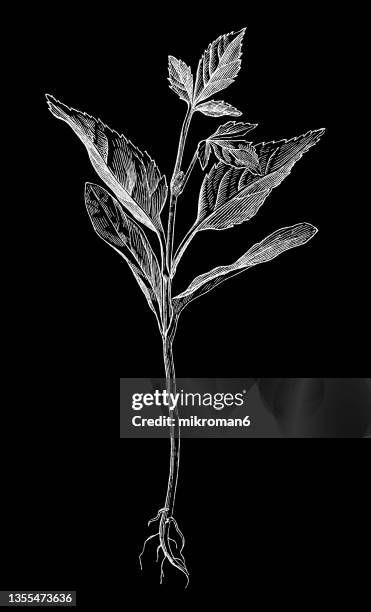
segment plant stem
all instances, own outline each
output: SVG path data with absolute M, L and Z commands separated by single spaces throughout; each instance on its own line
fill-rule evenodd
M 170 198 L 166 248 L 166 270 L 170 277 L 170 273 L 172 260 L 174 236 L 175 218 L 178 195 L 176 191 L 174 191 L 174 185 L 180 171 L 182 162 L 185 144 L 187 135 L 193 112 L 193 108 L 189 106 L 182 126 L 179 142 L 176 160 L 172 177 L 170 184 Z
M 177 200 L 182 190 L 183 178 L 181 172 L 181 167 L 186 138 L 193 112 L 193 108 L 189 106 L 182 126 L 175 165 L 170 184 L 170 199 L 165 254 L 162 250 L 162 303 L 161 308 L 163 351 L 167 393 L 176 394 L 176 384 L 173 354 L 173 345 L 177 324 L 177 315 L 173 312 L 172 301 L 172 280 L 171 273 L 173 254 L 174 231 Z M 170 428 L 170 450 L 169 475 L 164 508 L 160 512 L 159 534 L 160 544 L 164 557 L 175 567 L 184 573 L 188 580 L 188 574 L 180 549 L 176 558 L 170 546 L 170 525 L 174 523 L 179 534 L 180 532 L 173 516 L 179 469 L 180 451 L 180 437 L 179 414 L 178 409 L 176 408 L 168 413 L 174 423 Z
M 191 241 L 193 237 L 196 232 L 196 227 L 192 226 L 188 232 L 184 237 L 175 254 L 175 258 L 174 258 L 170 272 L 170 276 L 173 277 L 180 259 Z M 195 164 L 198 158 L 198 147 L 197 147 L 183 180 L 182 189 L 184 189 L 186 185 L 191 174 Z
M 178 409 L 172 410 L 172 417 L 176 424 L 170 426 L 170 459 L 168 485 L 164 507 L 168 509 L 168 517 L 172 516 L 174 508 L 179 467 L 180 453 L 180 439 L 179 416 Z M 166 381 L 167 393 L 176 394 L 176 384 L 174 363 L 173 356 L 173 335 L 167 334 L 163 340 L 163 354 L 166 377 Z
M 177 155 L 173 173 L 170 184 L 170 198 L 165 258 L 163 258 L 162 273 L 162 323 L 163 355 L 167 389 L 168 393 L 176 394 L 176 385 L 173 355 L 173 342 L 175 334 L 177 321 L 172 308 L 172 282 L 171 273 L 173 250 L 175 219 L 177 200 L 180 192 L 178 180 L 182 162 L 186 139 L 193 112 L 193 107 L 189 106 L 182 125 L 179 141 Z M 177 407 L 170 416 L 174 419 L 175 425 L 170 425 L 170 457 L 169 474 L 165 505 L 165 511 L 162 515 L 160 523 L 160 535 L 162 547 L 166 549 L 165 525 L 168 529 L 167 519 L 173 515 L 179 467 L 180 451 L 180 440 L 179 415 Z
M 186 139 L 193 112 L 193 108 L 189 106 L 182 125 L 179 141 L 176 160 L 170 186 L 170 199 L 167 234 L 165 260 L 162 273 L 163 277 L 162 292 L 163 344 L 163 351 L 166 381 L 168 393 L 176 393 L 175 371 L 172 346 L 176 328 L 176 321 L 174 317 L 172 306 L 172 284 L 171 273 L 176 209 L 178 194 L 174 187 L 181 168 Z M 169 508 L 169 516 L 172 516 L 174 507 L 179 465 L 180 437 L 178 408 L 173 411 L 173 417 L 176 422 L 176 426 L 170 426 L 170 463 L 168 484 L 165 504 L 165 508 Z

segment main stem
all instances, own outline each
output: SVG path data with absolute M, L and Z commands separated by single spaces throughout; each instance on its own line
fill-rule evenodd
M 172 419 L 170 427 L 170 458 L 168 483 L 164 507 L 168 509 L 167 513 L 170 518 L 173 514 L 178 476 L 180 456 L 180 437 L 179 416 L 178 409 L 172 411 Z M 163 340 L 163 353 L 166 378 L 166 383 L 167 393 L 176 394 L 176 382 L 173 355 L 173 340 L 169 334 Z
M 176 384 L 173 354 L 173 344 L 176 328 L 176 321 L 172 306 L 172 284 L 171 271 L 172 267 L 174 234 L 177 200 L 182 190 L 181 185 L 182 181 L 181 168 L 186 139 L 193 112 L 192 106 L 188 106 L 181 130 L 176 160 L 170 186 L 170 198 L 166 244 L 166 251 L 163 264 L 162 307 L 163 341 L 163 352 L 167 392 L 176 394 Z M 180 451 L 180 437 L 179 416 L 177 408 L 170 415 L 176 424 L 170 426 L 170 457 L 169 476 L 165 502 L 165 506 L 168 517 L 172 516 L 174 508 L 179 467 Z
M 186 138 L 193 112 L 193 107 L 189 106 L 182 126 L 175 165 L 170 185 L 170 201 L 166 244 L 164 244 L 163 235 L 161 235 L 162 280 L 161 313 L 161 332 L 163 343 L 163 353 L 167 390 L 168 394 L 176 394 L 176 384 L 173 354 L 173 342 L 176 330 L 178 315 L 174 310 L 172 304 L 172 276 L 174 228 L 177 200 L 184 187 L 184 178 L 188 179 L 189 172 L 184 176 L 181 168 Z M 169 473 L 165 504 L 156 517 L 149 522 L 160 519 L 158 533 L 151 535 L 145 542 L 139 558 L 140 562 L 147 542 L 158 536 L 160 543 L 156 554 L 161 549 L 164 555 L 161 565 L 160 583 L 162 582 L 163 574 L 163 563 L 167 559 L 169 563 L 179 570 L 186 576 L 188 585 L 189 575 L 182 552 L 184 544 L 184 538 L 173 516 L 178 477 L 180 454 L 180 429 L 178 408 L 169 411 L 170 421 L 170 458 Z M 170 535 L 170 528 L 172 524 L 180 541 L 176 542 Z M 191 169 L 195 163 L 193 159 L 191 163 Z

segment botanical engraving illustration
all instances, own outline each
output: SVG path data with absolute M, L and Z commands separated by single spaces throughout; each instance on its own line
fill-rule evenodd
M 233 226 L 251 221 L 270 194 L 290 173 L 294 165 L 323 135 L 325 129 L 318 129 L 284 140 L 253 143 L 249 135 L 258 125 L 235 120 L 243 114 L 218 95 L 234 82 L 240 70 L 245 28 L 218 37 L 205 50 L 194 71 L 182 60 L 169 55 L 168 78 L 170 87 L 184 104 L 185 110 L 172 176 L 168 178 L 163 175 L 150 155 L 138 148 L 122 134 L 110 128 L 101 121 L 84 112 L 68 107 L 47 93 L 48 106 L 52 114 L 69 125 L 84 145 L 101 183 L 85 183 L 85 205 L 95 232 L 127 262 L 154 315 L 162 341 L 164 366 L 168 393 L 176 394 L 176 383 L 173 353 L 173 343 L 181 313 L 192 302 L 235 275 L 240 274 L 259 264 L 270 261 L 285 251 L 306 244 L 319 230 L 308 222 L 302 222 L 278 229 L 251 246 L 235 261 L 229 264 L 227 254 L 224 263 L 197 276 L 186 289 L 177 295 L 173 295 L 173 281 L 178 265 L 196 234 L 205 231 L 232 231 Z M 139 559 L 142 565 L 148 547 L 154 545 L 160 567 L 160 579 L 162 583 L 169 564 L 183 573 L 188 585 L 189 573 L 183 552 L 185 539 L 175 517 L 175 504 L 180 456 L 179 414 L 176 408 L 172 415 L 176 424 L 170 427 L 170 459 L 168 483 L 163 508 L 148 522 L 153 531 L 145 541 Z M 174 249 L 174 234 L 177 206 L 197 162 L 204 173 L 194 222 Z M 208 117 L 221 118 L 221 124 L 199 143 L 188 167 L 183 167 L 183 156 L 192 119 L 198 113 Z

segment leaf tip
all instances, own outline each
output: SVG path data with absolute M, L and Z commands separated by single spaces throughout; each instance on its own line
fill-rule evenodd
M 307 224 L 310 225 L 310 228 L 312 235 L 313 236 L 319 232 L 319 229 L 315 226 L 311 224 Z
M 241 39 L 244 36 L 247 28 L 247 26 L 245 26 L 237 30 L 233 30 L 226 36 L 231 36 L 236 37 L 241 35 Z
M 310 135 L 313 140 L 313 144 L 314 144 L 318 143 L 326 131 L 326 128 L 318 128 L 320 129 L 313 130 L 309 132 Z
M 50 111 L 56 118 L 65 120 L 64 117 L 65 114 L 69 114 L 75 110 L 69 107 L 61 102 L 51 94 L 44 94 Z
M 235 38 L 239 38 L 240 45 L 242 46 L 242 42 L 244 38 L 246 31 L 246 26 L 234 33 L 235 37 Z M 242 56 L 242 50 L 241 48 L 240 53 Z
M 308 222 L 301 222 L 303 223 L 299 223 L 296 227 L 297 231 L 302 234 L 305 238 L 305 242 L 309 241 L 312 238 L 318 233 L 319 229 L 314 225 Z
M 52 95 L 48 93 L 46 93 L 45 96 L 46 101 L 50 110 L 52 110 L 52 107 L 58 104 L 58 100 Z

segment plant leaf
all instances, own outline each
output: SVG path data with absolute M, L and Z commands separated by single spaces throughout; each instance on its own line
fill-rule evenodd
M 269 194 L 268 190 L 229 199 L 224 205 L 214 209 L 209 214 L 205 211 L 205 218 L 197 225 L 197 231 L 212 230 L 223 230 L 233 227 L 251 219 L 258 211 Z
M 230 121 L 217 128 L 216 132 L 212 134 L 209 138 L 199 143 L 198 152 L 198 158 L 203 171 L 206 167 L 210 158 L 211 146 L 215 141 L 215 146 L 222 147 L 237 148 L 241 144 L 250 144 L 240 138 L 257 126 L 257 124 L 252 124 Z M 231 138 L 236 140 L 227 140 Z M 225 159 L 224 163 L 228 163 Z M 218 158 L 218 153 L 215 154 Z
M 158 317 L 160 317 L 161 289 L 161 277 L 158 261 L 144 232 L 125 212 L 120 202 L 101 186 L 91 183 L 85 183 L 85 204 L 94 229 L 98 236 L 118 252 L 127 262 L 146 298 L 150 307 Z
M 241 63 L 241 51 L 242 41 L 246 28 L 244 28 L 239 31 L 220 36 L 214 42 L 210 44 L 199 62 L 196 77 L 193 100 L 194 105 L 202 101 L 207 99 L 216 93 L 224 89 L 233 83 L 240 69 Z
M 168 56 L 168 67 L 169 75 L 168 79 L 170 84 L 170 88 L 183 100 L 190 104 L 192 103 L 193 91 L 193 78 L 191 70 L 182 60 L 179 60 L 172 56 Z
M 243 141 L 232 141 L 224 139 L 220 140 L 211 140 L 213 150 L 216 157 L 225 164 L 238 167 L 243 167 L 254 174 L 261 174 L 259 159 L 254 147 L 250 143 Z
M 300 223 L 293 226 L 282 228 L 274 232 L 260 242 L 251 247 L 245 254 L 232 264 L 224 266 L 219 266 L 202 275 L 196 277 L 185 291 L 175 297 L 173 301 L 174 310 L 177 314 L 190 302 L 211 290 L 229 278 L 238 274 L 258 264 L 269 261 L 285 251 L 304 244 L 310 240 L 318 232 L 317 228 L 308 223 Z
M 245 135 L 250 131 L 256 128 L 258 124 L 243 123 L 243 122 L 228 121 L 228 122 L 219 126 L 216 131 L 209 138 L 209 140 L 215 139 L 218 140 L 225 138 L 229 139 L 232 138 L 236 139 Z
M 202 185 L 200 194 L 197 219 L 193 228 L 194 231 L 200 231 L 209 229 L 220 230 L 229 228 L 248 220 L 255 215 L 265 200 L 269 192 L 268 189 L 250 194 L 245 194 L 243 190 L 239 191 L 237 190 L 233 179 L 235 172 L 240 170 L 233 167 L 228 166 L 220 162 L 212 167 L 210 173 L 205 176 Z
M 235 116 L 239 116 L 243 113 L 224 101 L 219 101 L 211 100 L 196 106 L 195 110 L 199 111 L 205 115 L 213 117 L 218 117 L 226 115 Z
M 210 144 L 208 140 L 204 140 L 199 143 L 198 149 L 197 151 L 198 159 L 203 170 L 205 169 L 208 163 L 210 158 L 211 148 Z
M 279 185 L 290 173 L 295 164 L 312 146 L 316 144 L 324 133 L 326 129 L 311 130 L 302 135 L 288 140 L 284 140 L 258 143 L 254 147 L 259 160 L 261 176 L 257 177 L 252 175 L 248 172 L 242 170 L 238 170 L 234 177 L 235 184 L 238 185 L 238 189 L 246 193 L 251 193 L 265 189 L 271 190 Z
M 166 178 L 161 175 L 155 163 L 147 153 L 143 153 L 124 137 L 108 127 L 99 120 L 75 109 L 68 107 L 51 96 L 47 95 L 49 109 L 55 117 L 64 121 L 71 127 L 86 147 L 91 162 L 98 175 L 112 191 L 123 206 L 139 221 L 152 230 L 158 232 L 163 231 L 160 218 L 160 214 L 167 196 L 167 187 Z
M 303 155 L 307 150 L 317 142 L 325 130 L 320 129 L 289 140 L 255 144 L 255 151 L 258 155 L 261 176 L 257 176 L 252 173 L 250 168 L 229 167 L 222 163 L 214 165 L 209 174 L 205 175 L 202 185 L 200 194 L 197 220 L 193 229 L 223 229 L 251 218 L 258 210 L 272 189 L 280 184 L 289 173 L 294 165 Z M 225 226 L 220 227 L 219 221 L 222 216 L 225 220 Z M 257 201 L 249 199 L 254 193 L 259 196 Z M 227 211 L 230 211 L 231 217 L 229 224 Z M 265 197 L 260 197 L 264 193 Z M 251 201 L 252 206 L 248 206 Z

